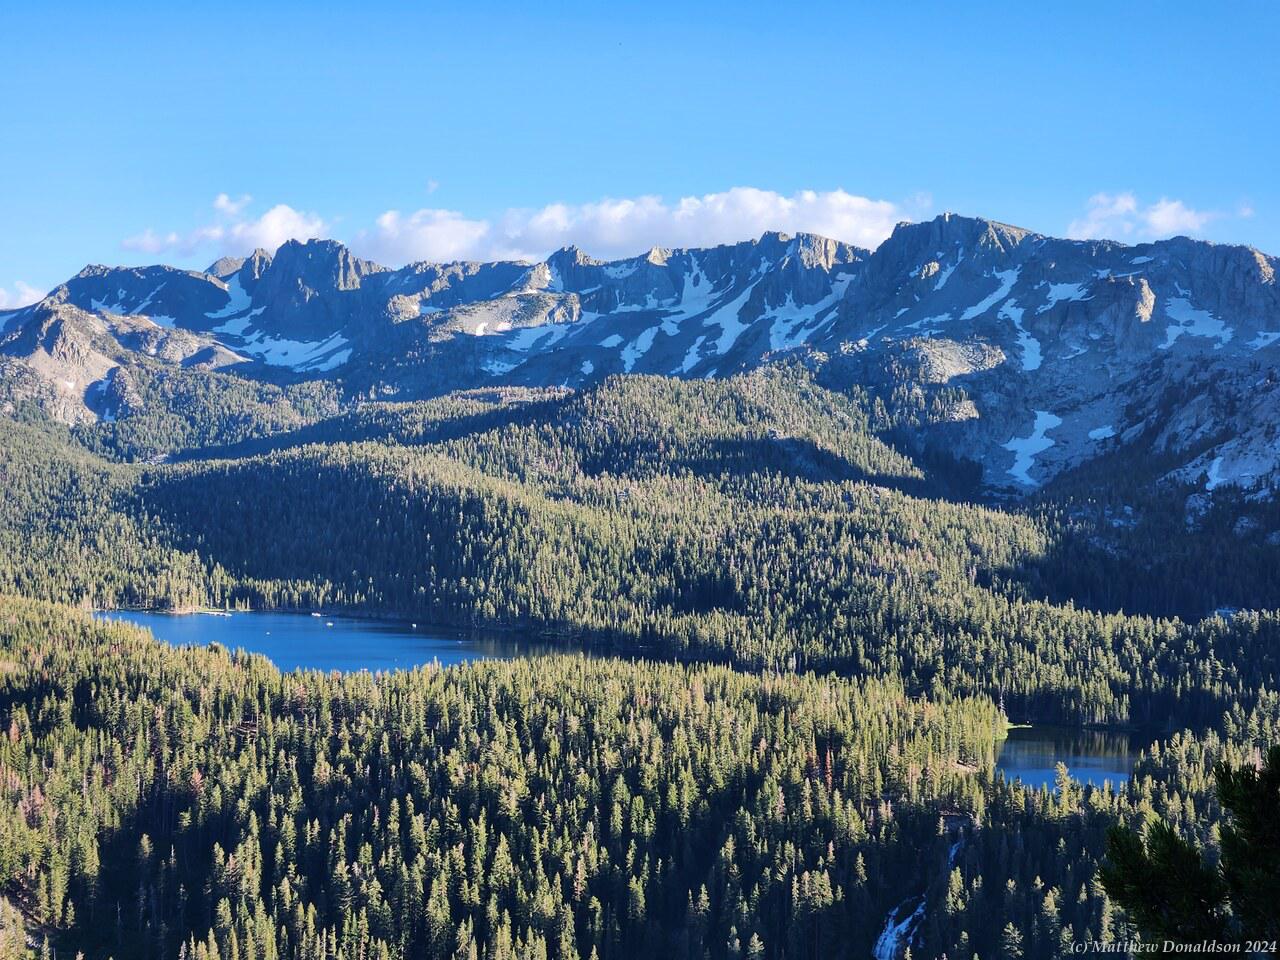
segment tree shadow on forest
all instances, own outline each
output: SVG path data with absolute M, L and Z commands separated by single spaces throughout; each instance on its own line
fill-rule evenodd
M 117 809 L 113 824 L 101 824 L 96 838 L 97 870 L 91 874 L 73 872 L 65 891 L 75 911 L 68 927 L 50 928 L 50 944 L 60 956 L 111 956 L 125 960 L 177 956 L 182 943 L 195 930 L 201 940 L 214 920 L 214 904 L 204 895 L 213 874 L 212 840 L 218 839 L 197 828 L 181 829 L 181 814 L 190 813 L 199 801 L 189 785 L 182 785 L 161 772 L 122 809 Z M 86 705 L 95 695 L 87 689 L 76 693 L 75 720 L 80 729 L 101 728 L 101 722 L 86 715 Z M 206 790 L 214 785 L 206 779 Z
M 609 446 L 582 459 L 580 466 L 588 476 L 614 475 L 641 478 L 654 475 L 687 473 L 706 480 L 746 480 L 760 476 L 813 483 L 865 482 L 919 496 L 927 495 L 932 486 L 927 480 L 871 471 L 805 437 L 747 436 L 676 442 L 669 447 L 660 447 L 653 443 Z
M 829 482 L 864 481 L 896 486 L 903 478 L 873 474 L 844 457 L 819 446 L 811 439 L 796 437 L 747 437 L 713 441 L 706 453 L 688 460 L 689 467 L 697 476 L 714 475 L 745 478 L 752 475 L 763 474 L 789 479 L 819 483 Z
M 412 427 L 411 410 L 402 418 L 399 411 L 388 411 L 385 417 L 364 417 L 358 410 L 320 421 L 297 429 L 222 445 L 180 451 L 173 456 L 173 462 L 243 459 L 310 445 L 383 441 L 402 446 L 422 446 L 454 440 L 510 426 L 518 426 L 546 419 L 562 407 L 568 397 L 516 402 L 473 413 L 427 418 L 416 428 Z
M 1258 538 L 1242 539 L 1229 531 L 1188 531 L 1163 523 L 1131 528 L 1091 520 L 1055 531 L 1045 551 L 1021 558 L 1018 562 L 990 572 L 987 585 L 1007 588 L 1034 599 L 1074 606 L 1099 613 L 1141 615 L 1194 622 L 1219 613 L 1229 618 L 1236 610 L 1280 607 L 1280 571 L 1275 562 L 1278 551 Z

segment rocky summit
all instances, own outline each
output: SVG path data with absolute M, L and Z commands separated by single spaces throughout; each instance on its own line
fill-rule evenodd
M 661 249 L 609 263 L 568 247 L 540 262 L 416 263 L 395 270 L 358 258 L 337 241 L 288 242 L 275 251 L 221 259 L 202 272 L 159 266 L 129 268 L 87 267 L 34 306 L 0 313 L 0 401 L 7 412 L 33 407 L 71 424 L 130 417 L 147 401 L 131 386 L 140 378 L 196 372 L 286 386 L 316 380 L 330 382 L 344 402 L 421 399 L 460 389 L 497 386 L 582 388 L 616 373 L 713 379 L 792 357 L 814 368 L 825 386 L 871 392 L 912 442 L 976 464 L 989 491 L 1026 493 L 1068 470 L 1115 451 L 1133 449 L 1164 476 L 1208 491 L 1229 487 L 1266 496 L 1280 473 L 1280 448 L 1272 437 L 1280 408 L 1280 301 L 1275 259 L 1252 249 L 1180 238 L 1138 245 L 1058 239 L 987 220 L 945 214 L 925 223 L 902 223 L 875 252 L 814 235 L 767 233 L 756 240 L 706 249 Z

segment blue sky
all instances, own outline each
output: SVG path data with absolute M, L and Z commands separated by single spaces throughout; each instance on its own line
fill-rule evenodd
M 652 244 L 722 243 L 770 228 L 819 230 L 873 246 L 897 220 L 923 218 L 944 210 L 987 216 L 1057 235 L 1103 235 L 1133 241 L 1181 232 L 1280 252 L 1276 43 L 1280 8 L 1263 3 L 1037 4 L 842 4 L 655 3 L 642 4 L 219 4 L 176 15 L 167 5 L 6 4 L 0 16 L 6 54 L 1 74 L 0 304 L 18 302 L 63 280 L 88 262 L 205 265 L 220 255 L 278 243 L 288 236 L 332 235 L 385 262 L 542 254 L 568 241 L 599 255 L 637 254 Z

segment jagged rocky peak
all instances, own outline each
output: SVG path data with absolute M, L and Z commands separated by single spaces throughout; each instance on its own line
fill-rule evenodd
M 576 246 L 570 245 L 561 248 L 550 255 L 543 264 L 535 265 L 533 273 L 536 273 L 538 282 L 542 282 L 545 289 L 566 290 L 580 289 L 591 285 L 589 278 L 594 277 L 604 262 L 590 256 Z
M 359 288 L 364 277 L 385 272 L 388 268 L 355 256 L 342 244 L 333 240 L 311 240 L 304 242 L 290 240 L 281 246 L 272 258 L 262 278 L 264 283 L 282 282 L 318 292 L 333 290 L 345 291 Z
M 841 265 L 854 263 L 864 260 L 870 255 L 870 251 L 833 239 L 810 233 L 799 233 L 794 239 L 795 256 L 803 267 L 827 270 L 832 270 Z
M 272 261 L 272 254 L 263 248 L 257 248 L 244 262 L 238 273 L 241 283 L 247 287 L 258 281 L 270 266 Z
M 547 258 L 546 263 L 560 270 L 565 270 L 586 265 L 597 266 L 602 265 L 605 261 L 594 258 L 575 245 L 567 245 L 557 250 Z
M 1024 229 L 981 218 L 960 216 L 952 213 L 944 213 L 930 221 L 898 223 L 890 237 L 875 251 L 875 257 L 892 264 L 923 263 L 965 253 L 982 252 L 995 255 L 1007 254 L 1029 239 L 1039 239 L 1039 235 Z
M 129 269 L 124 267 L 110 267 L 104 264 L 87 264 L 70 279 L 75 280 L 79 280 L 103 276 L 114 271 Z
M 1276 309 L 1280 302 L 1280 286 L 1276 282 L 1276 269 L 1280 261 L 1249 246 L 1211 243 L 1184 237 L 1178 237 L 1148 245 L 1145 249 L 1150 257 L 1150 269 L 1166 269 L 1179 275 L 1192 299 L 1209 307 L 1243 306 L 1250 311 L 1264 312 Z
M 234 275 L 240 272 L 246 262 L 247 258 L 226 256 L 218 259 L 207 268 L 205 272 L 210 275 L 225 281 Z

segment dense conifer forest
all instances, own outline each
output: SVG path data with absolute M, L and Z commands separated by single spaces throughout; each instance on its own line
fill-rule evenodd
M 910 402 L 831 390 L 794 362 L 715 382 L 617 376 L 590 390 L 480 390 L 417 403 L 352 402 L 311 383 L 243 386 L 223 375 L 140 383 L 150 414 L 69 429 L 20 410 L 0 424 L 0 602 L 0 885 L 0 956 L 173 957 L 749 958 L 871 955 L 888 916 L 920 909 L 912 957 L 1063 957 L 1075 942 L 1124 936 L 1127 920 L 1097 879 L 1109 829 L 1157 816 L 1210 852 L 1224 823 L 1211 775 L 1216 761 L 1247 766 L 1280 737 L 1280 625 L 1276 549 L 1238 516 L 1266 530 L 1266 503 L 1217 504 L 1191 529 L 1172 508 L 1187 492 L 1141 483 L 1134 465 L 1105 461 L 1022 504 L 978 501 L 966 467 L 900 442 Z M 130 628 L 93 621 L 87 608 L 330 608 L 538 633 L 564 649 L 558 656 L 379 675 L 282 674 L 262 658 L 220 649 L 171 649 Z M 1008 720 L 1138 728 L 1151 745 L 1124 788 L 1083 787 L 1063 774 L 1056 790 L 1029 791 L 998 776 L 993 761 Z
M 133 627 L 104 624 L 66 608 L 15 599 L 0 606 L 1 702 L 10 726 L 0 748 L 5 777 L 0 862 L 13 896 L 49 942 L 121 957 L 523 956 L 552 957 L 867 955 L 887 910 L 917 893 L 937 903 L 921 933 L 926 950 L 1001 955 L 1012 932 L 1029 956 L 1056 956 L 1066 940 L 1108 937 L 1119 921 L 1094 876 L 1107 826 L 1157 812 L 1197 837 L 1213 831 L 1209 768 L 1216 759 L 1249 759 L 1255 744 L 1280 733 L 1280 700 L 1229 717 L 1227 736 L 1179 734 L 1144 758 L 1130 787 L 1117 793 L 1065 781 L 1060 791 L 1027 792 L 993 776 L 994 751 L 1004 720 L 989 698 L 913 698 L 899 681 L 737 671 L 727 667 L 563 656 L 381 674 L 280 673 L 262 658 L 215 649 L 168 649 Z

